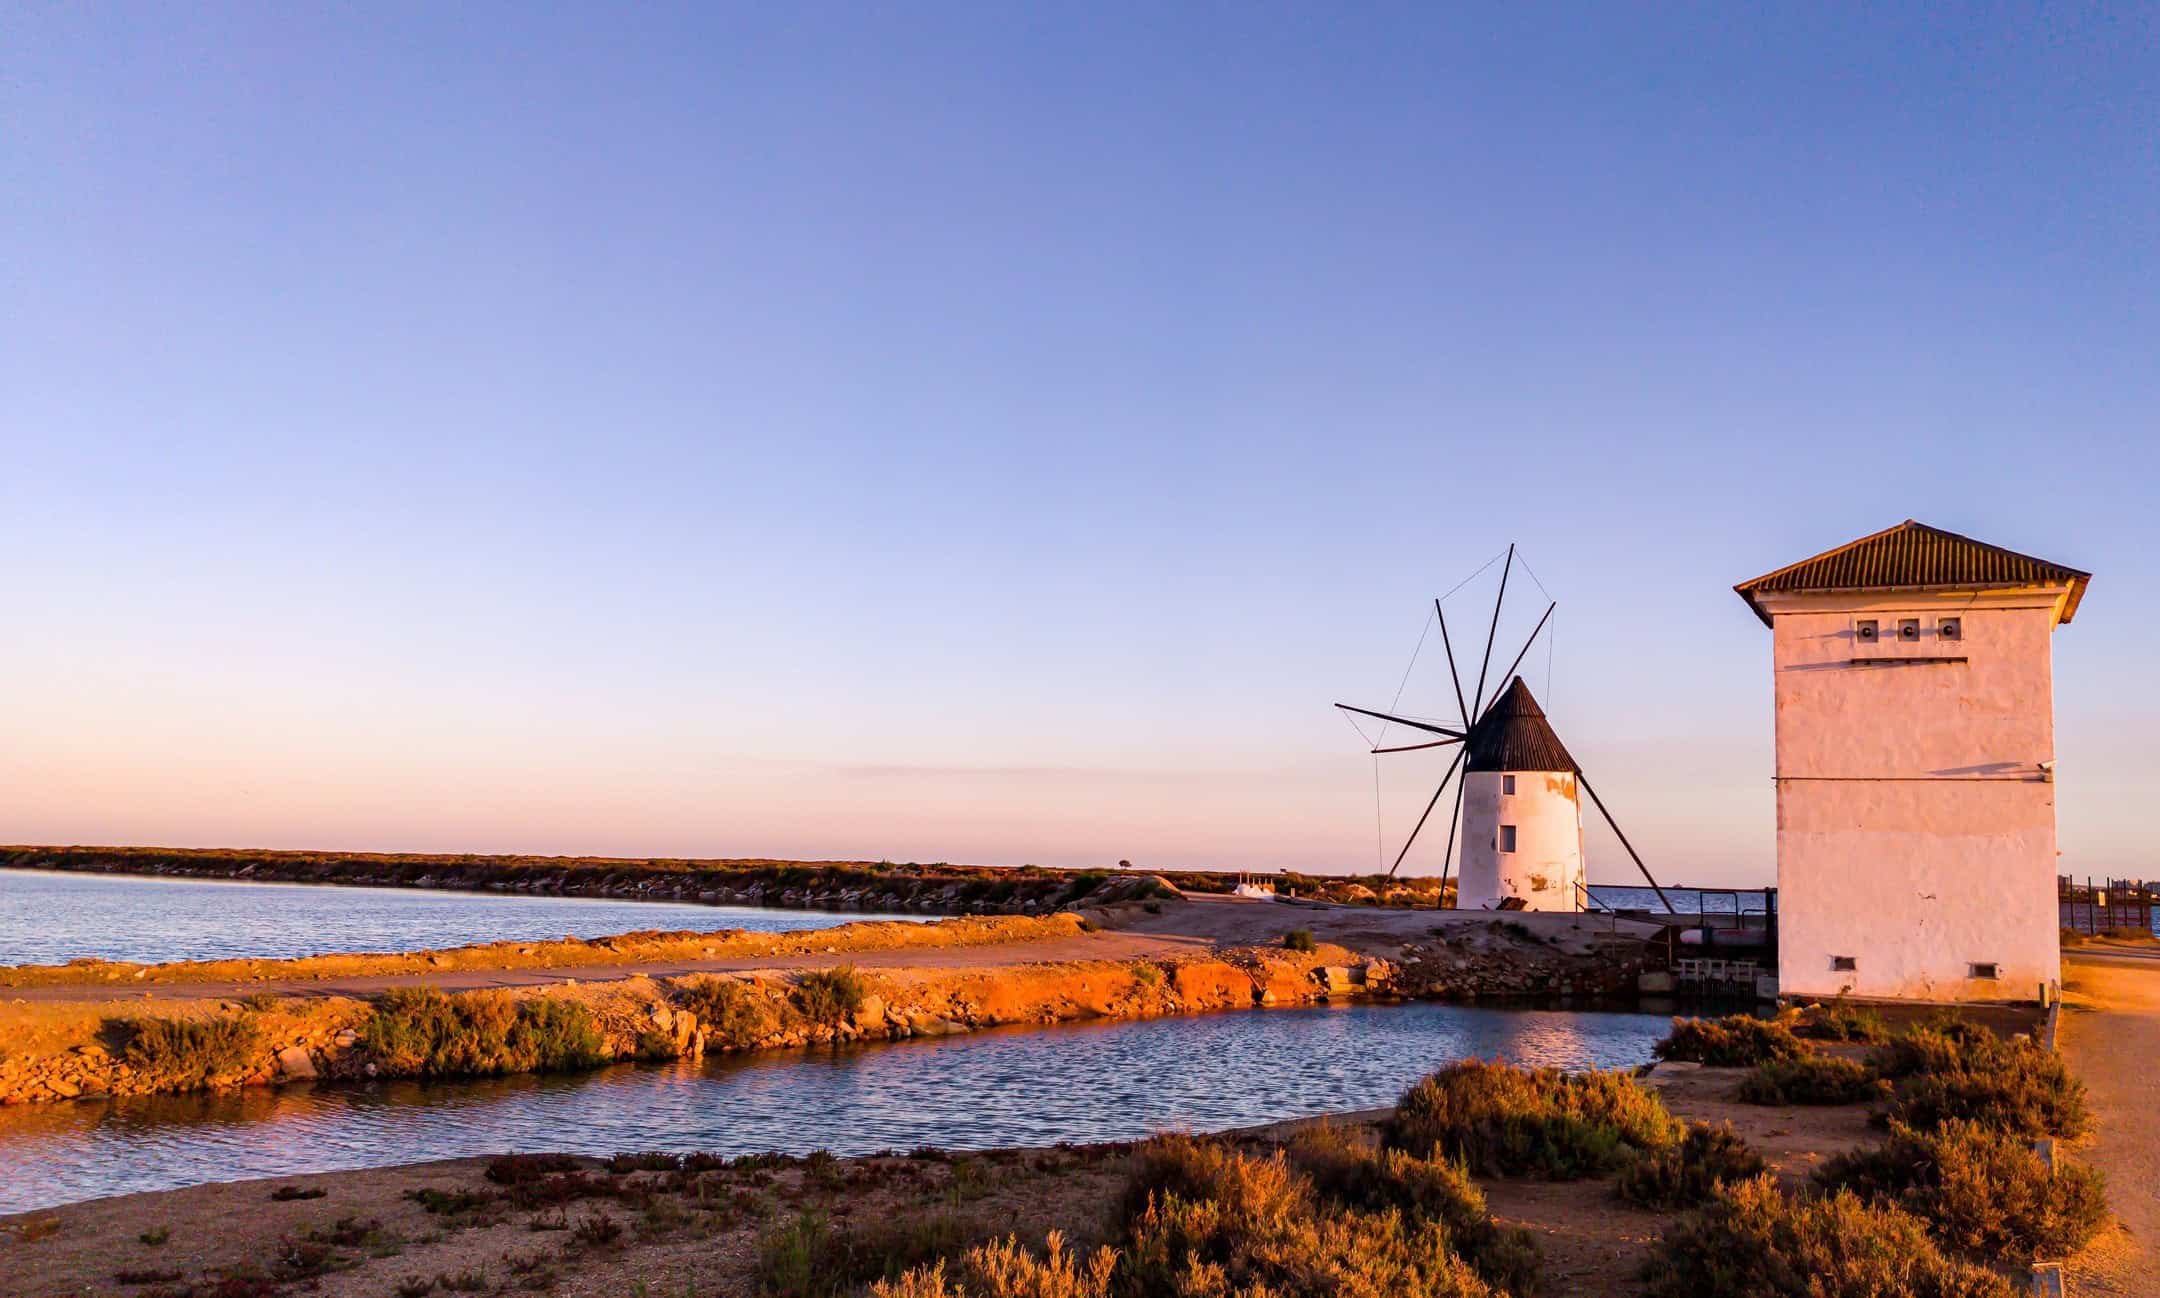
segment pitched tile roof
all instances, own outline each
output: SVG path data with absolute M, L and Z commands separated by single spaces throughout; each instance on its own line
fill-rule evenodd
M 1574 772 L 1579 769 L 1547 721 L 1542 710 L 1518 675 L 1471 728 L 1466 771 Z
M 1766 592 L 1889 590 L 1919 588 L 2009 588 L 2068 584 L 2071 588 L 2060 621 L 2071 621 L 2091 574 L 2022 554 L 1910 520 L 1734 587 L 1767 626 L 1772 621 L 1757 597 Z

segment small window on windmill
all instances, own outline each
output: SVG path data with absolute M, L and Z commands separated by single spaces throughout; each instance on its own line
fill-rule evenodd
M 1854 637 L 1856 644 L 1862 647 L 1871 647 L 1879 643 L 1879 624 L 1871 618 L 1854 622 Z
M 1910 643 L 1916 643 L 1920 640 L 1921 632 L 1921 624 L 1919 618 L 1904 618 L 1899 620 L 1898 631 L 1898 637 L 1901 642 Z
M 1516 850 L 1517 834 L 1515 825 L 1501 825 L 1499 829 L 1499 836 L 1498 851 L 1511 853 Z
M 1937 634 L 1939 639 L 1946 641 L 1960 641 L 1962 633 L 1961 619 L 1954 617 L 1940 618 L 1937 623 Z
M 1502 778 L 1502 795 L 1514 795 L 1516 791 L 1515 778 L 1514 774 L 1504 774 Z

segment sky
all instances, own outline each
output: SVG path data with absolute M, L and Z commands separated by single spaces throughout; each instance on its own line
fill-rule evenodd
M 11 5 L 0 32 L 0 841 L 1368 870 L 1399 848 L 1445 757 L 1372 758 L 1332 702 L 1452 711 L 1432 642 L 1404 675 L 1435 595 L 1478 643 L 1505 547 L 1521 547 L 1494 656 L 1511 655 L 1550 592 L 1560 608 L 1522 670 L 1569 746 L 1662 880 L 1759 885 L 1774 875 L 1770 640 L 1731 585 L 1910 516 L 2097 573 L 2077 620 L 2056 635 L 2060 839 L 2066 872 L 2154 876 L 2153 611 L 2160 597 L 2160 10 L 2147 6 L 723 5 Z M 1633 867 L 1593 827 L 1592 881 L 1628 883 Z

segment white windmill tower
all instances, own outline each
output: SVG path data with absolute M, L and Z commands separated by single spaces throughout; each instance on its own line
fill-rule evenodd
M 1455 757 L 1388 872 L 1395 874 L 1452 781 L 1458 794 L 1443 865 L 1443 884 L 1454 863 L 1457 822 L 1463 839 L 1457 906 L 1463 909 L 1581 910 L 1587 901 L 1579 795 L 1587 794 L 1669 912 L 1671 905 L 1564 745 L 1516 670 L 1557 606 L 1550 603 L 1490 700 L 1485 697 L 1486 672 L 1515 551 L 1510 545 L 1475 690 L 1464 696 L 1440 600 L 1434 602 L 1462 722 L 1453 727 L 1340 704 L 1337 708 L 1440 736 L 1433 741 L 1371 749 L 1376 755 L 1456 745 Z

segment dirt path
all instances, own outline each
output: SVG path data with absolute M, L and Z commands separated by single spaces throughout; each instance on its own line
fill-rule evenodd
M 2108 1196 L 2122 1226 L 2098 1240 L 2066 1268 L 2077 1294 L 2151 1295 L 2160 1275 L 2160 1125 L 2160 989 L 2160 953 L 2065 952 L 2065 1003 L 2057 1043 L 2090 1091 L 2098 1128 L 2069 1155 L 2106 1173 Z
M 1229 897 L 1195 896 L 1151 912 L 1124 906 L 1117 915 L 1093 913 L 1111 928 L 1071 938 L 826 954 L 656 961 L 492 970 L 472 969 L 331 978 L 139 985 L 93 983 L 7 989 L 5 998 L 34 1003 L 72 1003 L 132 999 L 230 999 L 262 992 L 299 996 L 348 996 L 373 994 L 395 986 L 420 985 L 459 990 L 616 981 L 629 978 L 809 968 L 845 963 L 864 968 L 997 968 L 1031 964 L 1151 958 L 1206 953 L 1219 947 L 1274 944 L 1291 929 L 1310 929 L 1317 939 L 1382 957 L 1440 927 L 1489 925 L 1495 917 L 1488 913 L 1297 905 Z M 1579 916 L 1520 913 L 1506 917 L 1533 930 L 1575 924 Z M 1649 927 L 1603 918 L 1590 921 L 1598 931 L 1645 932 Z

